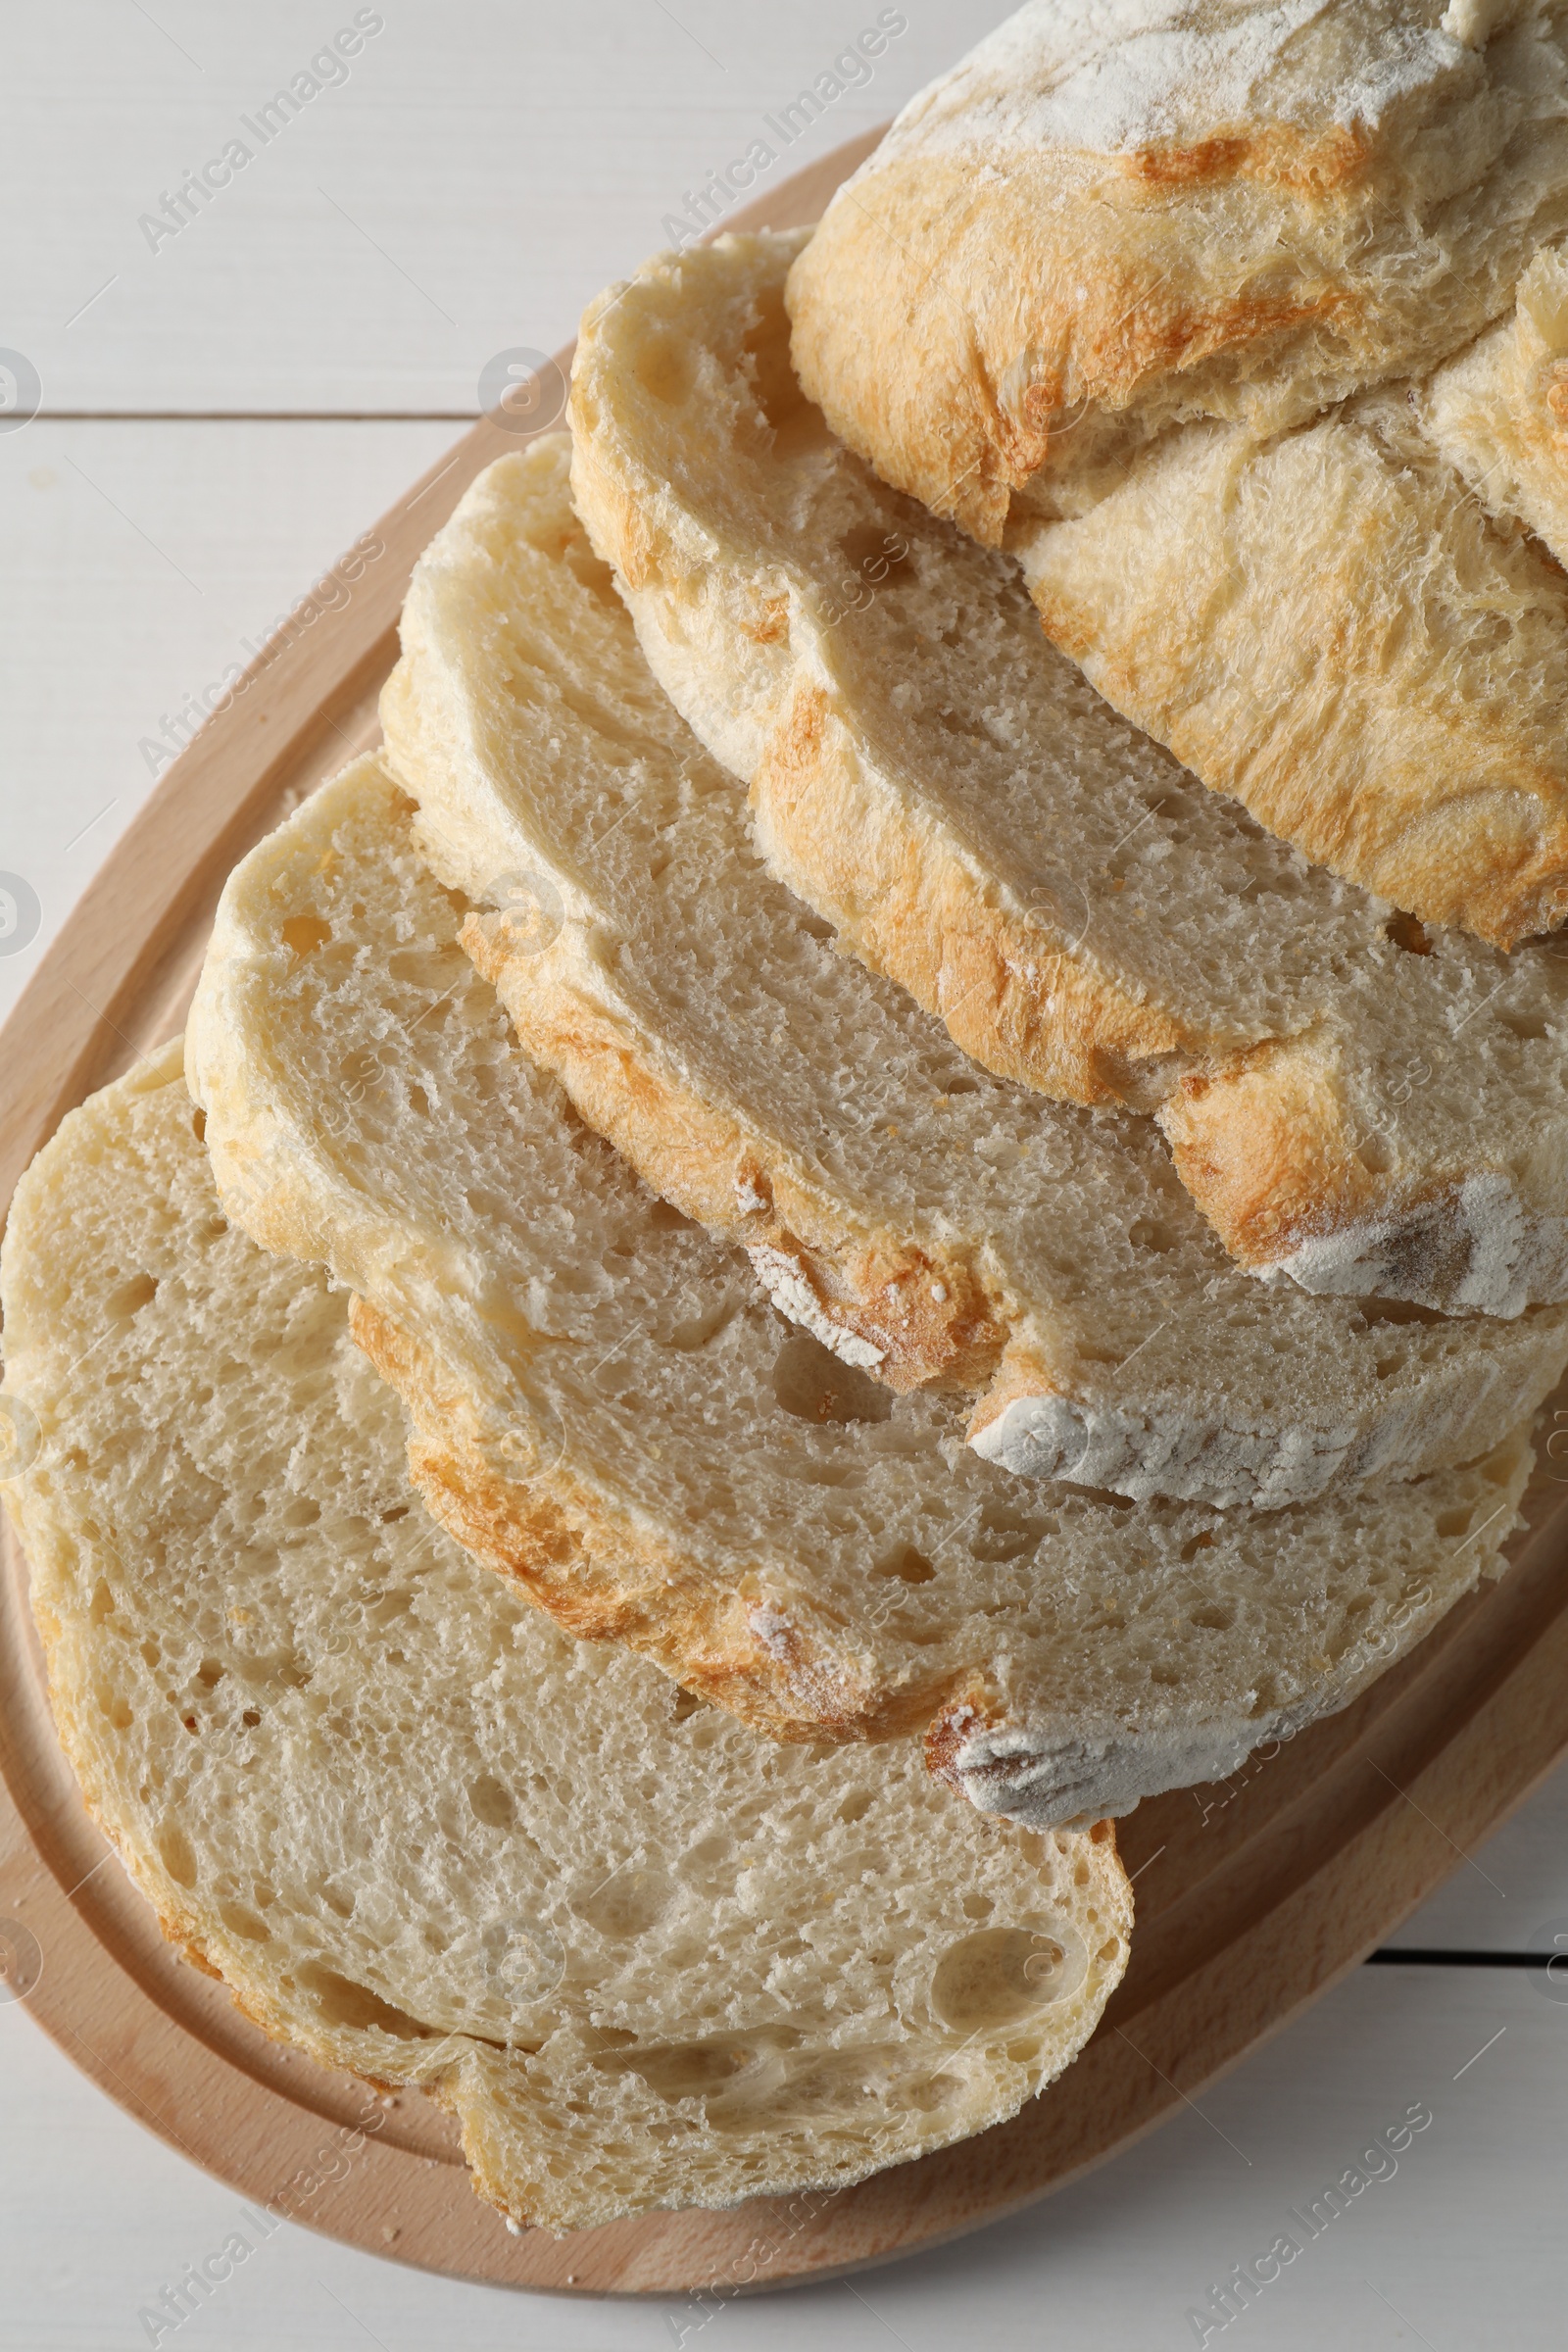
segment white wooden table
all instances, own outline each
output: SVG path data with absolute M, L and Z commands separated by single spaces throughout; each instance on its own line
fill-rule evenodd
M 27 10 L 4 0 L 0 344 L 36 371 L 38 414 L 14 430 L 32 376 L 0 358 L 0 862 L 36 897 L 38 917 L 0 941 L 0 1015 L 178 742 L 183 713 L 474 414 L 480 370 L 499 350 L 559 346 L 589 295 L 669 238 L 662 221 L 880 13 L 837 0 L 584 0 L 570 13 L 519 0 L 278 1 L 250 13 L 200 0 L 67 0 Z M 657 2347 L 770 2352 L 810 2334 L 818 2346 L 1152 2348 L 1199 2341 L 1190 2313 L 1293 2224 L 1384 2128 L 1417 2106 L 1432 2122 L 1212 2344 L 1524 2352 L 1564 2343 L 1568 2011 L 1532 1972 L 1473 1962 L 1568 1921 L 1568 1771 L 1561 1773 L 1396 1938 L 1426 1960 L 1363 1968 L 1178 2123 L 1040 2209 L 955 2247 L 859 2279 L 730 2307 L 698 2334 L 684 2309 L 525 2298 L 446 2283 L 282 2227 L 257 2261 L 176 2332 L 181 2345 L 352 2352 L 352 2347 Z M 226 2236 L 237 2201 L 110 2106 L 10 2003 L 0 2009 L 0 2352 L 94 2352 L 151 2341 L 139 2310 Z M 783 172 L 878 121 L 1005 11 L 997 1 L 911 0 L 869 83 L 846 88 L 776 168 Z M 242 127 L 358 18 L 365 38 L 346 66 L 264 141 Z M 172 234 L 141 221 L 237 136 L 253 153 Z

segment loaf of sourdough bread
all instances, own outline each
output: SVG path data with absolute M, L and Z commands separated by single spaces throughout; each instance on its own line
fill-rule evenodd
M 695 1700 L 630 1653 L 572 1640 L 431 1526 L 408 1483 L 398 1401 L 349 1341 L 346 1302 L 318 1268 L 266 1255 L 222 1217 L 175 1045 L 69 1117 L 19 1188 L 4 1247 L 7 1397 L 37 1424 L 37 1456 L 4 1494 L 27 1549 L 56 1722 L 89 1804 L 169 1934 L 272 2035 L 379 2083 L 418 2085 L 458 2115 L 476 2187 L 518 2223 L 579 2229 L 642 2210 L 847 2182 L 1005 2119 L 1077 2055 L 1125 1965 L 1132 1903 L 1110 1832 L 1042 1834 L 983 1818 L 926 1772 L 918 1746 L 783 1747 Z
M 781 1320 L 760 1295 L 746 1262 L 648 1192 L 515 1045 L 496 997 L 458 943 L 465 907 L 414 855 L 411 806 L 372 760 L 328 784 L 240 865 L 226 890 L 187 1035 L 187 1063 L 225 1209 L 264 1247 L 316 1260 L 355 1293 L 351 1328 L 402 1393 L 414 1425 L 411 1466 L 432 1511 L 478 1558 L 513 1578 L 572 1632 L 637 1648 L 690 1690 L 784 1740 L 877 1740 L 924 1731 L 933 1763 L 984 1807 L 1048 1825 L 1123 1813 L 1143 1795 L 1226 1774 L 1257 1743 L 1348 1702 L 1482 1576 L 1496 1573 L 1531 1456 L 1522 1431 L 1477 1462 L 1278 1512 L 1224 1511 L 1022 1484 L 964 1446 L 962 1412 L 930 1391 L 894 1396 Z
M 759 236 L 657 261 L 588 311 L 575 364 L 573 482 L 582 516 L 620 583 L 655 673 L 708 747 L 750 783 L 759 843 L 772 869 L 992 1069 L 1057 1097 L 1154 1109 L 1191 1194 L 1240 1263 L 1322 1291 L 1404 1298 L 1436 1309 L 1512 1314 L 1568 1290 L 1568 951 L 1539 943 L 1505 956 L 1458 933 L 1433 933 L 1304 861 L 1127 726 L 1041 636 L 1015 568 L 881 485 L 803 399 L 788 367 L 780 290 L 799 238 Z M 1179 544 L 1155 531 L 1117 560 L 1123 592 L 1171 613 L 1217 560 L 1207 514 Z M 1302 577 L 1342 577 L 1370 613 L 1386 579 L 1351 532 Z M 1313 662 L 1324 641 L 1288 601 L 1253 620 L 1280 637 L 1279 665 Z M 1425 769 L 1465 776 L 1451 741 L 1427 744 Z M 1330 538 L 1340 506 L 1298 526 Z
M 797 365 L 835 427 L 891 480 L 1021 556 L 1047 629 L 1119 710 L 1308 856 L 1417 915 L 1509 948 L 1568 916 L 1568 761 L 1556 717 L 1568 680 L 1568 588 L 1545 549 L 1495 519 L 1419 423 L 1423 378 L 1504 314 L 1537 251 L 1568 227 L 1568 12 L 1551 0 L 1233 0 L 1200 13 L 1172 0 L 1100 11 L 1036 0 L 907 109 L 884 145 L 836 200 L 791 277 Z

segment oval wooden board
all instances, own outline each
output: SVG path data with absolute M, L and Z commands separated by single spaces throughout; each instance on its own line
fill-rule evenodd
M 1169 2116 L 1360 1959 L 1529 1791 L 1568 1745 L 1568 1492 L 1542 1463 L 1507 1578 L 1472 1597 L 1356 1705 L 1221 1785 L 1146 1803 L 1121 1831 L 1139 1908 L 1132 1965 L 1090 2050 L 1009 2126 L 820 2201 L 650 2217 L 558 2241 L 538 2231 L 514 2236 L 472 2195 L 450 2124 L 418 2096 L 368 2104 L 367 2089 L 270 2042 L 235 2010 L 222 1986 L 179 1964 L 86 1815 L 52 1732 L 21 1555 L 9 1539 L 0 1614 L 0 1974 L 74 2060 L 131 2115 L 258 2204 L 366 2249 L 466 2278 L 535 2288 L 677 2296 L 746 2291 L 883 2261 L 975 2229 L 1044 2195 Z M 376 738 L 375 698 L 396 655 L 396 619 L 414 560 L 476 474 L 518 439 L 484 419 L 376 527 L 380 548 L 341 602 L 271 641 L 244 692 L 172 765 L 46 956 L 4 1033 L 0 1072 L 0 1202 L 66 1111 L 181 1027 L 220 887 L 233 862 L 304 794 Z M 807 222 L 875 140 L 854 141 L 735 219 L 737 227 Z

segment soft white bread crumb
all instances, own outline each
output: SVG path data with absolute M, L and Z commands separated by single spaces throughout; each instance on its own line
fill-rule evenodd
M 1125 1964 L 1132 1904 L 1110 1833 L 1043 1835 L 982 1818 L 925 1772 L 918 1746 L 785 1748 L 697 1702 L 628 1652 L 573 1641 L 432 1527 L 408 1485 L 399 1406 L 348 1338 L 345 1302 L 318 1269 L 265 1255 L 222 1216 L 174 1046 L 69 1117 L 19 1188 L 4 1248 L 7 1394 L 36 1416 L 42 1446 L 4 1497 L 26 1544 L 60 1733 L 91 1807 L 166 1927 L 271 2034 L 383 2084 L 417 2083 L 457 2113 L 477 2188 L 517 2221 L 567 2230 L 646 2209 L 845 2183 L 1007 2118 L 1078 2053 Z
M 318 1260 L 357 1293 L 353 1327 L 403 1393 L 416 1428 L 412 1464 L 432 1508 L 478 1557 L 514 1577 L 574 1631 L 628 1642 L 689 1687 L 786 1739 L 866 1740 L 925 1728 L 933 1762 L 976 1797 L 1046 1825 L 1232 1768 L 1256 1743 L 1346 1703 L 1497 1561 L 1531 1457 L 1523 1432 L 1471 1465 L 1270 1514 L 1151 1503 L 1021 1483 L 965 1448 L 959 1409 L 930 1391 L 895 1396 L 785 1324 L 760 1298 L 746 1262 L 645 1191 L 512 1041 L 504 1011 L 457 940 L 464 909 L 413 854 L 410 806 L 370 760 L 326 786 L 246 859 L 227 886 L 187 1036 L 187 1060 L 224 1205 L 265 1246 Z

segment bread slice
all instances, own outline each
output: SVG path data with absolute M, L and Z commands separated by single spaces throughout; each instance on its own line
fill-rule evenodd
M 499 1003 L 457 940 L 464 910 L 415 857 L 409 805 L 371 760 L 327 785 L 240 865 L 225 893 L 187 1036 L 187 1063 L 225 1208 L 263 1246 L 316 1259 L 357 1294 L 351 1326 L 410 1407 L 415 1478 L 436 1515 L 477 1557 L 513 1577 L 573 1632 L 636 1647 L 690 1689 L 784 1740 L 873 1740 L 923 1730 L 933 1763 L 984 1807 L 1046 1825 L 1125 1812 L 1145 1794 L 1230 1772 L 1256 1743 L 1346 1703 L 1499 1561 L 1531 1455 L 1522 1432 L 1476 1463 L 1269 1515 L 1154 1502 L 1140 1512 L 1102 1494 L 1026 1486 L 965 1448 L 957 1407 L 931 1391 L 893 1396 L 783 1322 L 760 1297 L 745 1262 L 646 1191 L 514 1045 Z
M 837 433 L 892 482 L 995 545 L 1020 508 L 1062 512 L 1176 421 L 1217 417 L 1263 440 L 1376 383 L 1426 372 L 1503 313 L 1536 245 L 1568 227 L 1568 28 L 1554 0 L 1241 0 L 1199 10 L 1188 0 L 1118 0 L 1114 8 L 1032 0 L 905 108 L 887 138 L 836 196 L 790 284 L 797 368 Z
M 1568 579 L 1546 549 L 1508 520 L 1494 520 L 1420 426 L 1418 388 L 1400 384 L 1368 394 L 1316 423 L 1259 446 L 1241 426 L 1185 426 L 1145 456 L 1116 488 L 1079 517 L 1021 523 L 1008 533 L 1048 633 L 1125 714 L 1309 858 L 1437 925 L 1458 925 L 1506 951 L 1568 917 L 1568 758 L 1559 715 L 1568 692 Z
M 576 366 L 574 484 L 585 522 L 616 572 L 655 672 L 707 745 L 751 784 L 760 845 L 772 868 L 992 1069 L 1054 1096 L 1156 1110 L 1188 1189 L 1240 1263 L 1322 1291 L 1400 1297 L 1445 1311 L 1511 1312 L 1568 1292 L 1568 965 L 1539 945 L 1506 957 L 1457 934 L 1434 936 L 1304 862 L 1123 723 L 1041 635 L 1014 568 L 881 486 L 804 404 L 788 368 L 779 290 L 797 239 L 756 237 L 657 261 L 588 313 Z M 1133 597 L 1145 556 L 1172 611 L 1182 604 L 1172 572 L 1201 576 L 1212 518 L 1191 550 L 1153 532 L 1120 576 Z M 1297 645 L 1318 645 L 1284 603 Z
M 564 435 L 490 468 L 419 563 L 403 616 L 404 657 L 382 699 L 393 770 L 420 805 L 416 841 L 441 879 L 476 901 L 505 905 L 504 877 L 527 872 L 561 914 L 553 938 L 542 938 L 537 906 L 469 922 L 463 941 L 501 995 L 523 1044 L 654 1189 L 717 1234 L 743 1240 L 777 1303 L 891 1386 L 981 1390 L 970 1430 L 982 1452 L 1022 1473 L 1068 1477 L 1130 1494 L 1280 1504 L 1387 1471 L 1404 1475 L 1474 1454 L 1536 1406 L 1568 1362 L 1568 1309 L 1549 1308 L 1517 1325 L 1373 1322 L 1355 1302 L 1266 1294 L 1230 1264 L 1178 1189 L 1152 1129 L 1053 1104 L 978 1070 L 899 991 L 834 952 L 755 858 L 743 798 L 658 693 L 631 627 L 570 509 Z
M 1007 2118 L 1078 2054 L 1125 1966 L 1132 1903 L 1109 1828 L 1046 1835 L 983 1818 L 925 1771 L 918 1746 L 790 1748 L 762 1740 L 623 1651 L 573 1641 L 432 1528 L 408 1485 L 399 1405 L 348 1338 L 346 1302 L 318 1269 L 266 1256 L 221 1215 L 175 1045 L 71 1116 L 20 1187 L 3 1253 L 8 1394 L 37 1417 L 42 1451 L 4 1495 L 28 1550 L 57 1724 L 89 1804 L 172 1939 L 224 1980 L 257 2023 L 329 2066 L 428 2090 L 459 2117 L 476 2188 L 518 2222 L 572 2230 L 663 2204 L 725 2205 L 755 2194 L 848 2182 Z

